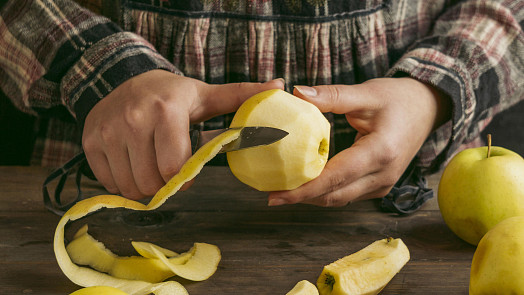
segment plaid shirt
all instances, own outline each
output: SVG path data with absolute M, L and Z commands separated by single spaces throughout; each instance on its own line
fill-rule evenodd
M 377 77 L 408 75 L 436 87 L 450 96 L 453 102 L 452 120 L 433 132 L 422 147 L 413 163 L 425 173 L 435 171 L 465 144 L 474 140 L 495 114 L 524 99 L 524 1 L 510 0 L 433 1 L 411 0 L 368 0 L 364 1 L 326 0 L 197 0 L 187 1 L 165 0 L 78 0 L 87 10 L 68 0 L 4 0 L 0 12 L 0 89 L 23 111 L 37 115 L 39 121 L 33 163 L 46 166 L 58 166 L 80 150 L 81 126 L 89 110 L 113 89 L 132 76 L 154 69 L 163 69 L 212 83 L 224 83 L 246 81 L 265 81 L 279 77 L 286 79 L 288 91 L 294 85 L 353 84 Z M 351 145 L 354 132 L 343 116 L 328 114 L 334 128 L 332 143 L 335 153 Z M 230 115 L 204 122 L 203 128 L 228 127 Z

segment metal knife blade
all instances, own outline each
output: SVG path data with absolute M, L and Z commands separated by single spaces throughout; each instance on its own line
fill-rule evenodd
M 237 129 L 242 129 L 239 137 L 235 140 L 223 146 L 219 153 L 221 153 L 243 149 L 256 146 L 272 144 L 288 135 L 288 132 L 277 128 L 255 126 L 253 127 L 246 127 L 234 128 Z M 191 140 L 191 145 L 193 153 L 199 148 L 212 139 L 228 129 L 218 129 L 216 130 L 203 131 L 197 130 L 191 130 L 190 134 Z

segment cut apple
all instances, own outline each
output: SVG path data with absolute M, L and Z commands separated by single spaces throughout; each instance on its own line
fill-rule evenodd
M 289 291 L 286 295 L 319 295 L 319 293 L 317 287 L 312 283 L 306 280 L 302 280 L 297 283 L 294 287 L 294 288 Z
M 357 252 L 345 257 L 325 266 L 317 281 L 318 290 L 321 295 L 356 295 L 363 294 L 370 295 L 379 293 L 410 259 L 410 255 L 408 249 L 401 239 L 396 239 L 388 238 L 376 241 L 368 246 Z
M 254 126 L 262 126 L 279 128 L 289 133 L 286 137 L 272 144 L 227 153 L 227 160 L 233 174 L 242 182 L 260 191 L 268 191 L 291 190 L 317 177 L 323 169 L 327 161 L 329 153 L 330 123 L 316 106 L 284 91 L 276 89 L 262 92 L 253 96 L 243 103 L 236 113 L 229 127 Z

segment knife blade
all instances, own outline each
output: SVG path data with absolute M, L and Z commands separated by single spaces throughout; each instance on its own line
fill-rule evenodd
M 235 129 L 242 129 L 238 138 L 235 140 L 223 146 L 219 153 L 223 153 L 263 145 L 267 145 L 275 142 L 283 138 L 288 135 L 288 132 L 277 128 L 269 127 L 254 126 L 252 127 L 246 127 L 232 128 Z M 193 129 L 190 133 L 191 145 L 193 153 L 206 143 L 215 137 L 229 129 L 225 129 L 221 129 L 202 131 Z

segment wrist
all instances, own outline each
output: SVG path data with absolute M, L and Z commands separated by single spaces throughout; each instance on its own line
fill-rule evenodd
M 452 101 L 450 97 L 445 92 L 431 84 L 426 82 L 421 81 L 417 79 L 409 77 L 405 77 L 405 79 L 409 79 L 416 82 L 425 89 L 424 93 L 432 107 L 434 116 L 433 120 L 432 131 L 434 131 L 451 119 L 452 105 Z

